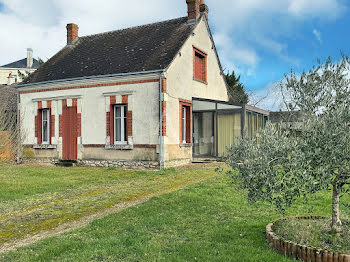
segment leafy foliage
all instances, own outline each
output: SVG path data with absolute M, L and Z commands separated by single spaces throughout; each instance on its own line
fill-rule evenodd
M 259 136 L 259 140 L 258 145 L 254 140 L 247 138 L 242 138 L 228 150 L 227 161 L 228 165 L 240 172 L 233 172 L 233 178 L 237 179 L 242 189 L 248 189 L 248 198 L 251 202 L 266 201 L 273 203 L 279 210 L 283 212 L 294 203 L 295 200 L 300 197 L 306 197 L 311 193 L 327 188 L 328 182 L 324 183 L 329 178 L 323 173 L 313 172 L 310 162 L 302 151 L 300 140 L 294 136 L 292 140 L 290 131 L 282 131 L 269 122 L 266 127 Z
M 236 77 L 235 73 L 233 70 L 231 75 L 230 73 L 225 74 L 226 81 L 228 86 L 228 90 L 230 101 L 231 103 L 236 104 L 247 104 L 249 99 L 248 98 L 248 94 L 245 92 L 243 84 L 240 81 L 240 76 Z
M 290 98 L 286 105 L 290 111 L 300 110 L 299 130 L 296 136 L 295 127 L 285 125 L 283 130 L 269 123 L 260 135 L 258 144 L 246 138 L 242 139 L 228 150 L 228 158 L 227 162 L 233 169 L 238 171 L 234 177 L 240 181 L 242 188 L 248 189 L 249 193 L 248 198 L 252 201 L 268 201 L 274 203 L 277 208 L 283 212 L 298 198 L 302 197 L 307 200 L 308 195 L 321 190 L 333 188 L 333 226 L 342 224 L 339 218 L 339 197 L 341 193 L 347 192 L 348 188 L 343 186 L 349 182 L 350 166 L 350 101 L 349 60 L 345 55 L 341 61 L 334 63 L 329 58 L 324 64 L 320 63 L 317 67 L 312 68 L 309 72 L 298 76 L 293 72 L 285 77 L 285 81 L 281 83 L 281 89 L 285 97 Z

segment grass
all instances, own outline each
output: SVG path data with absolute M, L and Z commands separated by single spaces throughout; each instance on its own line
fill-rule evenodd
M 310 220 L 306 220 L 288 219 L 289 220 L 279 221 L 274 225 L 274 229 L 277 235 L 281 236 L 286 240 L 288 240 L 299 243 L 303 245 L 314 247 L 330 251 L 335 252 L 350 254 L 350 221 L 343 221 L 342 229 L 340 233 L 332 232 L 331 227 L 331 219 Z
M 246 200 L 246 193 L 235 189 L 228 177 L 216 176 L 212 174 L 213 167 L 184 170 L 170 170 L 161 175 L 150 172 L 142 172 L 138 175 L 143 179 L 154 177 L 166 179 L 178 177 L 186 173 L 185 177 L 209 174 L 212 178 L 171 193 L 155 197 L 146 202 L 94 221 L 87 226 L 56 237 L 47 238 L 36 243 L 5 254 L 0 255 L 0 261 L 237 261 L 241 262 L 258 261 L 291 261 L 269 248 L 265 241 L 265 228 L 268 223 L 283 216 L 274 211 L 273 207 L 264 203 L 249 204 Z M 313 209 L 310 204 L 298 202 L 288 211 L 287 216 L 303 216 L 307 215 L 330 216 L 331 212 L 331 192 L 322 192 L 312 199 Z M 123 171 L 96 170 L 96 179 L 100 179 L 109 172 L 120 172 L 119 176 L 123 176 Z M 349 210 L 342 206 L 342 215 L 347 218 L 350 214 Z M 124 176 L 139 178 L 128 171 Z M 347 203 L 350 198 L 344 198 L 342 202 Z
M 171 169 L 160 171 L 125 171 L 113 169 L 74 168 L 36 167 L 2 165 L 0 169 L 0 246 L 5 243 L 21 239 L 28 235 L 32 235 L 55 228 L 60 224 L 67 223 L 109 208 L 119 203 L 135 199 L 152 194 L 174 190 L 203 179 L 217 175 L 212 169 L 206 169 L 199 167 L 182 170 Z

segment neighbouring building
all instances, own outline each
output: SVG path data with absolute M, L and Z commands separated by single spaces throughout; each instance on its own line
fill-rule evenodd
M 10 86 L 4 85 L 0 85 L 0 112 L 1 114 L 5 114 L 6 119 L 8 119 L 8 122 L 13 122 L 11 123 L 15 124 L 17 115 L 17 91 L 14 84 Z M 4 128 L 2 125 L 1 129 Z M 0 116 L 0 117 L 4 117 L 5 116 Z M 5 130 L 0 130 L 0 131 L 4 131 Z
M 235 139 L 243 134 L 245 126 L 256 125 L 268 115 L 267 111 L 243 105 L 229 105 L 226 83 L 218 55 L 208 23 L 208 8 L 203 0 L 187 0 L 188 13 L 186 17 L 120 30 L 82 37 L 78 37 L 78 26 L 74 24 L 67 24 L 67 45 L 37 70 L 18 87 L 20 118 L 25 147 L 32 148 L 36 158 L 52 160 L 76 160 L 86 165 L 99 166 L 146 167 L 168 167 L 190 163 L 194 157 L 219 157 L 225 155 L 225 148 L 233 143 Z
M 34 58 L 33 57 L 33 51 L 30 47 L 27 50 L 27 58 L 22 59 L 15 62 L 10 63 L 0 67 L 0 85 L 11 85 L 15 83 L 19 83 L 23 81 L 22 76 L 26 76 L 34 72 L 40 66 L 39 61 Z
M 270 112 L 270 119 L 269 117 L 270 122 L 276 124 L 279 128 L 299 131 L 301 130 L 302 120 L 303 116 L 301 111 L 279 111 L 275 112 Z

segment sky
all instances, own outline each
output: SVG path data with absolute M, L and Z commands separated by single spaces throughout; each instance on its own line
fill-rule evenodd
M 350 23 L 350 1 L 346 0 L 212 0 L 205 0 L 209 8 L 209 22 L 222 64 L 225 71 L 234 71 L 240 75 L 243 83 L 248 91 L 253 94 L 254 100 L 265 97 L 259 106 L 268 109 L 275 110 L 277 106 L 271 90 L 292 69 L 297 73 L 307 70 L 317 63 L 318 59 L 323 60 L 330 56 L 335 60 L 339 59 L 341 52 L 350 55 L 350 32 L 348 32 Z M 64 46 L 66 42 L 66 24 L 72 22 L 79 25 L 79 35 L 86 35 L 175 18 L 187 15 L 186 0 L 135 0 L 131 1 L 117 0 L 0 0 L 0 66 L 26 57 L 26 48 L 31 47 L 34 51 L 34 56 L 47 60 Z

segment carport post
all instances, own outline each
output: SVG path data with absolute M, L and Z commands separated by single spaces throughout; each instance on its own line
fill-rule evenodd
M 216 156 L 218 159 L 218 140 L 219 142 L 218 137 L 218 103 L 215 103 L 215 115 L 216 119 L 215 123 L 216 135 Z
M 245 127 L 246 117 L 246 105 L 244 104 L 242 105 L 241 114 L 241 134 L 243 138 L 244 136 Z

